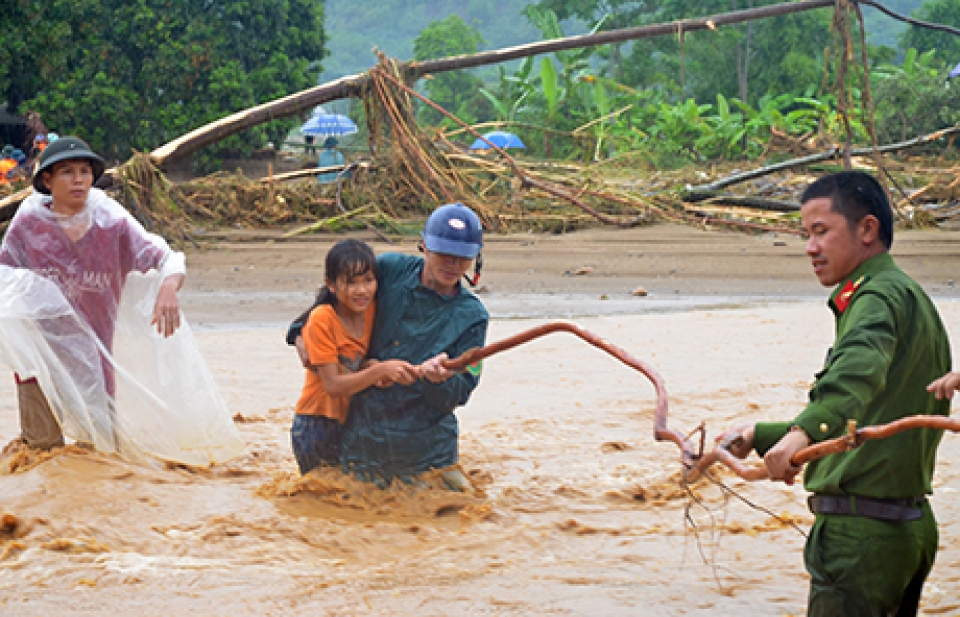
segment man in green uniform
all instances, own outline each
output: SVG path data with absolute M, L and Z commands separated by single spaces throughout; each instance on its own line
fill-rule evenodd
M 851 419 L 860 427 L 877 425 L 918 414 L 949 415 L 949 400 L 940 400 L 926 391 L 927 385 L 951 370 L 948 338 L 935 307 L 920 286 L 897 267 L 888 252 L 892 242 L 893 215 L 887 197 L 875 179 L 863 172 L 842 172 L 817 180 L 802 195 L 802 225 L 809 238 L 805 250 L 822 285 L 835 287 L 828 303 L 836 318 L 836 340 L 811 390 L 807 406 L 792 422 L 764 423 L 733 429 L 727 437 L 740 436 L 733 453 L 744 458 L 753 448 L 764 460 L 772 479 L 791 483 L 800 469 L 789 463 L 793 454 L 812 443 L 843 436 Z M 937 524 L 927 499 L 942 431 L 918 429 L 883 440 L 868 441 L 860 448 L 811 462 L 804 473 L 805 487 L 813 493 L 808 504 L 816 517 L 804 550 L 805 565 L 811 577 L 808 616 L 857 616 L 916 615 L 924 581 L 932 567 L 938 546 Z

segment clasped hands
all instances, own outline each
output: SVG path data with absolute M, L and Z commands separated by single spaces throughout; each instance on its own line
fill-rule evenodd
M 443 367 L 442 363 L 449 358 L 446 353 L 441 353 L 416 366 L 405 361 L 397 360 L 378 361 L 373 359 L 365 360 L 361 367 L 363 369 L 375 367 L 381 374 L 374 386 L 384 388 L 395 384 L 404 385 L 409 385 L 421 379 L 434 383 L 441 383 L 452 377 L 456 373 Z M 314 370 L 305 347 L 302 337 L 298 336 L 295 340 L 295 347 L 302 364 L 307 370 Z
M 446 353 L 442 353 L 425 361 L 419 365 L 413 365 L 403 360 L 389 360 L 383 361 L 367 360 L 367 366 L 375 366 L 383 370 L 384 375 L 375 383 L 376 387 L 388 387 L 395 384 L 404 385 L 409 385 L 419 380 L 424 380 L 433 383 L 442 383 L 456 373 L 445 368 L 442 363 L 449 358 Z

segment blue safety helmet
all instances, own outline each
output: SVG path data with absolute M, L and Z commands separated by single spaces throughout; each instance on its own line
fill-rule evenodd
M 441 206 L 434 211 L 428 219 L 421 235 L 426 249 L 432 252 L 465 258 L 474 259 L 478 256 L 482 247 L 482 226 L 479 217 L 468 207 L 460 203 L 454 203 Z

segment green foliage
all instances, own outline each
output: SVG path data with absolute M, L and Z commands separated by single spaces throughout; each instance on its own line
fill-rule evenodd
M 459 15 L 451 14 L 447 18 L 433 22 L 424 29 L 414 41 L 415 59 L 420 61 L 466 54 L 476 53 L 480 45 L 485 42 L 477 30 L 465 23 Z M 475 122 L 478 118 L 478 106 L 490 107 L 490 102 L 479 91 L 482 81 L 467 70 L 439 73 L 426 82 L 425 88 L 428 98 L 466 122 Z M 426 123 L 449 122 L 440 113 L 430 107 L 423 107 L 420 112 L 421 119 Z
M 324 52 L 323 5 L 311 0 L 13 0 L 0 24 L 0 95 L 23 112 L 35 109 L 53 131 L 86 137 L 94 149 L 114 159 L 128 158 L 131 149 L 150 150 L 197 127 L 250 106 L 295 92 L 315 84 Z M 279 143 L 297 120 L 285 120 L 263 125 L 205 151 L 200 158 L 201 162 L 226 149 L 249 151 L 271 140 Z
M 533 56 L 523 59 L 516 73 L 508 74 L 503 65 L 497 66 L 499 78 L 495 89 L 480 88 L 480 93 L 488 99 L 495 109 L 497 119 L 503 121 L 514 121 L 521 106 L 534 89 L 531 76 L 534 60 Z
M 947 70 L 937 71 L 923 66 L 919 60 L 925 58 L 923 53 L 913 65 L 905 62 L 903 67 L 878 75 L 873 86 L 873 95 L 876 102 L 876 127 L 878 140 L 882 143 L 901 141 L 922 135 L 960 122 L 960 89 L 953 87 L 946 81 Z M 908 53 L 907 58 L 916 57 L 915 53 Z

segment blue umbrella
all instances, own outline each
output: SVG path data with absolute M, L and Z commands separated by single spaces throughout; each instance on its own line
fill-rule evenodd
M 517 148 L 521 149 L 526 147 L 522 141 L 514 134 L 503 131 L 494 131 L 484 135 L 483 137 L 501 149 L 513 148 Z M 471 146 L 470 149 L 488 149 L 491 147 L 481 139 L 477 139 Z
M 958 64 L 949 74 L 948 79 L 955 78 L 959 76 L 960 76 L 960 64 Z
M 355 123 L 347 116 L 340 114 L 318 114 L 311 117 L 300 129 L 302 134 L 307 135 L 332 136 L 340 136 L 350 134 L 357 133 L 358 129 Z

